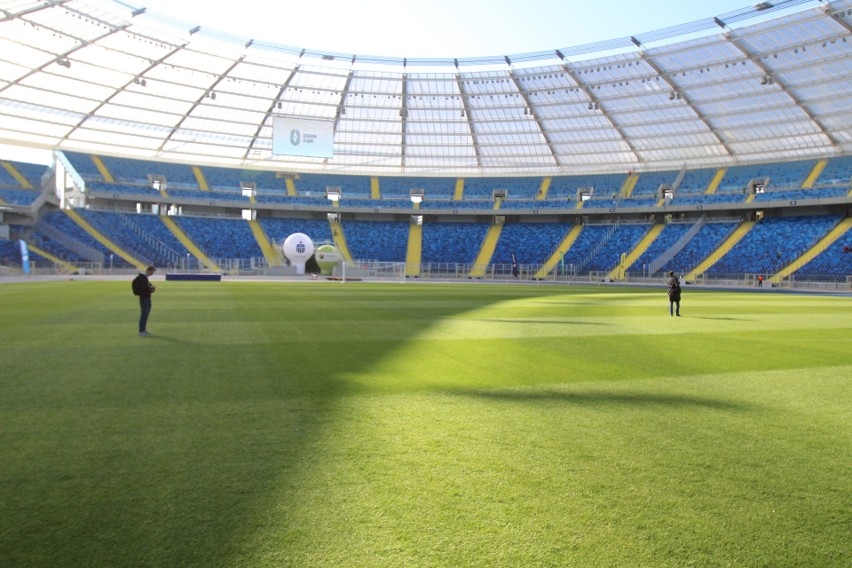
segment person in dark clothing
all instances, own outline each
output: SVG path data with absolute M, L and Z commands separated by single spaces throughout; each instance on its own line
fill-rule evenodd
M 670 316 L 675 316 L 680 317 L 680 309 L 681 291 L 679 279 L 674 273 L 673 271 L 669 271 L 667 280 L 668 294 L 670 305 Z
M 140 316 L 138 329 L 140 336 L 145 337 L 150 335 L 147 331 L 147 321 L 152 307 L 151 296 L 156 290 L 155 286 L 149 282 L 149 278 L 155 271 L 154 266 L 148 266 L 144 273 L 139 273 L 133 281 L 132 286 L 133 293 L 139 297 L 140 307 Z

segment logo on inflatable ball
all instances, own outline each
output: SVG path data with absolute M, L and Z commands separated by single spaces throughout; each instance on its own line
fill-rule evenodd
M 308 236 L 302 233 L 294 233 L 287 237 L 282 246 L 282 250 L 285 257 L 297 268 L 297 274 L 305 274 L 305 263 L 314 254 L 314 244 Z
M 338 264 L 341 259 L 341 255 L 335 246 L 329 244 L 325 244 L 317 248 L 315 256 L 317 263 L 320 268 L 322 275 L 331 275 L 334 267 Z

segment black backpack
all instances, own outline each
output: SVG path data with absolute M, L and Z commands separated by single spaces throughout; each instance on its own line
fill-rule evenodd
M 144 293 L 145 282 L 144 282 L 141 273 L 132 281 L 132 291 L 134 295 L 139 296 Z

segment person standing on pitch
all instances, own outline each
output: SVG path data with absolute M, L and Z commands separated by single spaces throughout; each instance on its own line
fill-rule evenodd
M 680 309 L 681 291 L 679 279 L 674 273 L 673 271 L 669 271 L 667 280 L 668 294 L 670 305 L 670 316 L 675 316 L 680 317 Z
M 149 282 L 149 278 L 155 271 L 154 266 L 148 266 L 144 273 L 139 273 L 132 283 L 132 290 L 134 294 L 139 297 L 140 306 L 139 335 L 145 337 L 150 335 L 147 331 L 147 321 L 152 307 L 151 296 L 156 290 L 155 286 Z

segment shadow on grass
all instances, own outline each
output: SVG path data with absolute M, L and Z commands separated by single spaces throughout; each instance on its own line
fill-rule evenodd
M 545 320 L 523 319 L 507 319 L 485 318 L 464 318 L 465 321 L 476 321 L 498 323 L 521 324 L 535 324 L 558 325 L 580 325 L 603 326 L 610 326 L 613 324 L 609 324 L 598 322 L 563 320 Z
M 753 321 L 747 318 L 737 317 L 725 317 L 703 316 L 689 316 L 689 319 L 713 320 L 726 321 Z
M 44 314 L 62 328 L 53 341 L 43 341 L 37 329 L 20 325 L 17 334 L 30 340 L 18 348 L 27 356 L 11 356 L 0 347 L 6 380 L 0 391 L 6 409 L 0 443 L 5 448 L 0 470 L 0 503 L 4 503 L 0 534 L 0 556 L 8 566 L 206 566 L 257 565 L 257 555 L 274 550 L 280 555 L 311 546 L 312 529 L 302 527 L 307 488 L 325 465 L 325 454 L 335 448 L 324 436 L 340 418 L 339 400 L 357 390 L 345 377 L 367 371 L 423 332 L 422 319 L 395 327 L 392 337 L 370 319 L 383 301 L 383 289 L 364 287 L 342 289 L 265 286 L 224 287 L 174 286 L 159 301 L 151 337 L 116 336 L 111 323 L 135 320 L 135 306 L 127 303 L 125 283 L 86 283 L 87 298 L 75 290 L 63 295 L 63 303 Z M 435 321 L 471 310 L 470 305 L 454 310 L 441 301 L 458 293 L 423 287 L 416 294 L 436 300 Z M 32 291 L 26 298 L 34 311 L 55 293 Z M 389 315 L 404 320 L 409 310 L 403 304 L 385 307 Z M 75 316 L 86 311 L 112 317 L 85 320 Z M 479 306 L 502 301 L 501 295 L 488 295 Z
M 699 407 L 729 411 L 749 410 L 750 405 L 732 401 L 685 395 L 674 395 L 649 393 L 581 392 L 569 392 L 553 389 L 532 391 L 518 390 L 480 391 L 447 391 L 451 395 L 502 402 L 541 403 L 562 403 L 580 406 L 615 406 L 620 405 L 636 407 L 666 406 L 671 407 Z

